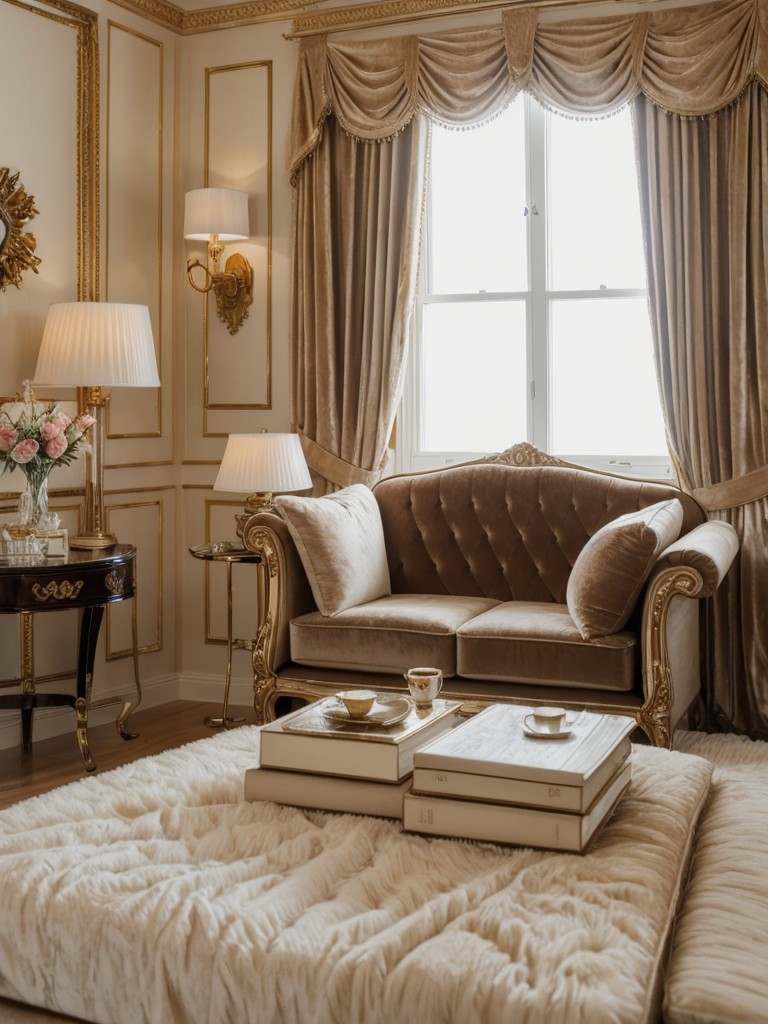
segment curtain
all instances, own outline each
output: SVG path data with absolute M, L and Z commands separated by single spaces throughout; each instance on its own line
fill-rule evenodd
M 649 288 L 662 400 L 667 419 L 670 450 L 682 484 L 716 516 L 732 523 L 740 535 L 741 554 L 725 582 L 713 611 L 712 692 L 708 694 L 709 712 L 719 725 L 768 736 L 768 366 L 768 300 L 766 296 L 768 235 L 768 93 L 753 83 L 742 97 L 715 117 L 693 120 L 670 116 L 640 96 L 635 112 L 645 236 L 649 257 Z
M 324 125 L 324 144 L 307 164 L 297 183 L 292 296 L 293 354 L 292 407 L 317 494 L 354 483 L 374 484 L 385 468 L 389 441 L 402 388 L 418 261 L 418 243 L 426 157 L 426 125 L 418 119 L 388 145 L 370 146 L 349 137 L 332 118 Z
M 768 227 L 763 204 L 766 144 L 763 88 L 768 82 L 768 0 L 721 0 L 695 7 L 558 22 L 558 12 L 519 8 L 503 11 L 500 26 L 344 44 L 316 36 L 301 43 L 292 125 L 290 171 L 295 190 L 291 339 L 293 367 L 292 414 L 320 492 L 357 481 L 373 484 L 382 471 L 402 385 L 410 312 L 415 291 L 429 119 L 460 128 L 492 118 L 524 88 L 549 108 L 575 116 L 602 116 L 635 99 L 640 109 L 647 246 L 652 265 L 651 297 L 658 367 L 672 450 L 683 481 L 713 514 L 733 521 L 743 544 L 739 562 L 715 602 L 713 651 L 716 681 L 711 703 L 723 722 L 744 730 L 768 727 L 767 624 L 760 588 L 765 576 L 766 525 L 765 348 L 765 237 Z M 674 167 L 675 184 L 659 182 Z

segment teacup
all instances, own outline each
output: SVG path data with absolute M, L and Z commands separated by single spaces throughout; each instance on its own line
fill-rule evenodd
M 567 714 L 564 708 L 540 706 L 533 709 L 532 713 L 526 716 L 524 720 L 525 725 L 533 731 L 556 734 L 563 732 L 567 725 Z
M 430 667 L 416 667 L 408 670 L 404 675 L 408 688 L 411 697 L 417 705 L 430 706 L 442 688 L 443 678 L 441 669 Z
M 348 713 L 351 718 L 363 718 L 372 708 L 377 696 L 375 692 L 370 690 L 360 689 L 343 691 L 336 694 L 337 699 L 343 703 Z

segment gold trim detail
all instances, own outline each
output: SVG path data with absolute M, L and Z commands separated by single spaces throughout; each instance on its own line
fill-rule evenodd
M 119 570 L 111 570 L 105 577 L 104 582 L 106 589 L 111 593 L 115 595 L 120 595 L 124 593 L 125 589 L 125 582 L 124 573 Z
M 64 580 L 59 583 L 55 581 L 51 581 L 43 587 L 37 583 L 33 584 L 32 588 L 32 592 L 36 600 L 41 603 L 45 603 L 51 598 L 58 601 L 67 600 L 72 600 L 77 598 L 84 584 L 84 580 L 79 580 L 73 583 L 67 580 Z

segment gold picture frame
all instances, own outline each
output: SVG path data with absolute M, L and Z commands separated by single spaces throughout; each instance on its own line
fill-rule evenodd
M 37 268 L 41 261 L 35 254 L 37 243 L 34 235 L 24 229 L 28 222 L 39 213 L 34 204 L 34 197 L 26 192 L 19 180 L 20 172 L 11 173 L 10 168 L 0 166 L 0 291 L 4 291 L 9 284 L 19 288 L 22 273 L 29 269 L 38 274 Z

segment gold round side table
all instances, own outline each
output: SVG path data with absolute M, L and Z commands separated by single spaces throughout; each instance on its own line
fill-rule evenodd
M 206 716 L 203 723 L 210 728 L 226 728 L 245 721 L 244 716 L 236 717 L 228 716 L 228 706 L 231 675 L 233 650 L 239 649 L 253 651 L 255 640 L 237 639 L 233 637 L 232 594 L 232 566 L 236 563 L 258 563 L 262 560 L 260 555 L 241 546 L 238 542 L 220 541 L 188 548 L 194 557 L 209 562 L 220 562 L 226 564 L 227 612 L 227 656 L 225 684 L 222 713 L 221 717 Z

